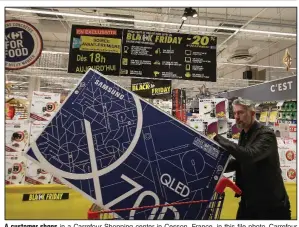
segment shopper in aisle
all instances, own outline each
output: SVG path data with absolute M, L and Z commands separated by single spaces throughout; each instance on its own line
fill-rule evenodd
M 219 135 L 214 136 L 214 140 L 227 150 L 228 153 L 232 155 L 234 159 L 229 162 L 226 172 L 236 171 L 236 183 L 242 191 L 241 199 L 237 214 L 236 219 L 241 220 L 287 220 L 291 219 L 290 202 L 286 191 L 281 173 L 278 150 L 277 141 L 274 132 L 269 128 L 260 124 L 255 117 L 255 106 L 251 101 L 238 98 L 232 104 L 237 126 L 242 129 L 238 144 L 235 143 Z

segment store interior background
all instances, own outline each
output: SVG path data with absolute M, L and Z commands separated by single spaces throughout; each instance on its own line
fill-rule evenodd
M 296 37 L 279 33 L 297 33 L 297 15 L 296 8 L 203 8 L 193 7 L 199 13 L 197 18 L 188 17 L 179 32 L 189 34 L 202 34 L 217 36 L 217 82 L 211 82 L 172 80 L 172 88 L 186 88 L 187 99 L 195 98 L 204 84 L 209 90 L 213 94 L 239 89 L 273 80 L 284 78 L 291 76 L 296 76 L 297 66 L 296 52 L 297 46 Z M 178 32 L 179 27 L 167 24 L 167 22 L 181 24 L 184 8 L 36 8 L 23 8 L 33 12 L 19 12 L 6 10 L 6 20 L 13 19 L 23 20 L 35 26 L 41 34 L 44 46 L 42 54 L 38 61 L 30 67 L 19 70 L 6 70 L 6 82 L 13 85 L 10 90 L 10 95 L 14 96 L 25 97 L 27 104 L 31 103 L 32 91 L 41 91 L 61 94 L 62 100 L 76 86 L 82 75 L 67 73 L 71 28 L 72 24 L 148 30 L 170 32 Z M 8 186 L 6 193 L 6 217 L 14 219 L 43 219 L 57 219 L 64 218 L 69 219 L 86 218 L 87 211 L 91 204 L 78 193 L 59 185 L 44 185 L 38 186 L 41 191 L 69 191 L 74 199 L 63 203 L 62 200 L 59 207 L 52 201 L 44 201 L 48 205 L 27 203 L 19 202 L 20 192 L 32 193 L 33 188 L 25 185 Z M 238 203 L 232 192 L 228 192 L 222 215 L 222 219 L 234 219 Z M 288 191 L 291 195 L 292 213 L 292 218 L 296 218 L 296 184 L 289 184 Z M 55 13 L 67 13 L 92 16 L 100 16 L 103 18 L 87 18 L 37 13 L 33 10 Z M 123 77 L 110 76 L 108 77 L 127 89 L 131 88 L 130 79 Z M 292 58 L 291 68 L 287 71 L 282 59 L 287 48 Z M 227 27 L 255 30 L 255 32 L 233 31 L 220 28 Z M 251 70 L 253 74 L 253 79 L 243 79 L 243 72 L 247 70 Z M 106 17 L 133 19 L 129 22 L 106 19 Z M 164 23 L 158 24 L 137 22 L 133 20 L 159 21 Z M 197 27 L 189 27 L 185 24 L 200 25 Z M 237 53 L 242 53 L 242 57 L 234 57 Z M 269 31 L 262 34 L 258 31 Z M 65 209 L 70 210 L 66 214 Z

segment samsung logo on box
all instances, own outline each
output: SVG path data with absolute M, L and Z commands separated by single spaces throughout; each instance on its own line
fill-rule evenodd
M 106 84 L 103 84 L 105 83 L 98 81 L 100 80 L 96 80 L 95 83 L 98 86 L 110 93 L 116 97 L 122 100 L 124 97 L 124 95 L 118 92 L 117 91 Z

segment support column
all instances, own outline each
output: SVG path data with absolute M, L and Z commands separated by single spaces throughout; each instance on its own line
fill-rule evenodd
M 32 97 L 33 93 L 33 91 L 39 91 L 40 89 L 40 77 L 31 76 L 29 79 L 28 94 L 28 100 L 30 104 L 29 104 L 28 108 L 28 112 L 30 113 Z
M 28 99 L 31 100 L 33 92 L 34 91 L 39 91 L 40 89 L 40 77 L 35 77 L 33 76 L 29 78 L 28 94 Z

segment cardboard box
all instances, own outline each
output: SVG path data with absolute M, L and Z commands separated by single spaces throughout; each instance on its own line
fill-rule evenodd
M 293 140 L 285 140 L 285 141 L 280 138 L 277 138 L 278 145 L 278 149 L 280 160 L 280 162 L 281 166 L 285 166 L 296 165 L 296 149 L 297 151 L 296 144 L 294 143 L 289 143 Z
M 292 139 L 296 140 L 297 138 L 297 125 L 295 124 L 289 124 L 289 138 Z
M 52 182 L 52 175 L 45 171 L 36 164 L 29 160 L 27 162 L 27 165 L 25 177 L 25 184 L 30 185 L 51 184 Z
M 218 119 L 216 118 L 211 118 L 209 119 L 204 119 L 203 121 L 203 125 L 204 133 L 208 138 L 212 138 L 214 135 L 218 134 Z
M 296 160 L 297 154 L 296 155 L 297 149 L 296 144 L 294 143 L 288 143 L 290 144 L 285 144 L 285 148 L 286 147 L 284 155 L 287 163 L 290 164 L 296 164 Z
M 215 102 L 215 106 L 216 118 L 229 118 L 228 105 L 228 100 L 223 98 L 217 98 L 213 101 Z
M 51 183 L 54 184 L 59 184 L 63 185 L 63 183 L 57 178 L 53 176 L 52 179 Z
M 287 163 L 286 156 L 286 152 L 290 149 L 286 148 L 278 148 L 279 157 L 280 161 L 280 165 L 283 166 L 285 166 Z
M 28 104 L 29 102 L 27 98 L 13 95 L 11 97 L 10 95 L 6 97 L 5 110 L 5 119 L 8 120 L 21 120 L 28 119 Z
M 5 168 L 6 170 L 6 175 L 5 180 L 6 184 L 20 185 L 24 184 L 25 179 L 26 165 L 27 160 L 23 155 L 19 154 L 8 154 L 5 156 L 6 160 Z
M 199 102 L 199 113 L 202 117 L 207 118 L 229 118 L 228 105 L 228 100 L 223 98 L 217 98 L 213 99 L 200 99 Z
M 56 113 L 60 103 L 60 94 L 56 93 L 51 93 L 34 91 L 32 97 L 31 107 L 30 112 L 30 118 L 31 118 L 38 121 L 46 121 L 50 120 L 52 116 Z
M 236 124 L 236 120 L 234 119 L 228 119 L 227 124 L 227 138 L 237 139 L 238 140 L 240 136 L 241 131 L 242 130 L 238 128 Z
M 172 113 L 172 101 L 166 101 L 159 99 L 153 99 L 153 104 L 159 108 L 160 109 L 171 115 Z
M 294 165 L 284 166 L 281 167 L 283 180 L 286 182 L 296 182 L 297 178 L 297 175 L 296 164 L 292 164 Z
M 288 166 L 286 171 L 287 177 L 287 182 L 296 182 L 297 177 L 296 164 L 291 164 L 293 165 Z
M 33 121 L 30 126 L 31 130 L 30 128 L 30 143 L 35 141 L 42 132 L 46 126 L 47 126 L 48 122 L 40 121 Z
M 25 151 L 28 149 L 29 141 L 29 132 L 30 128 L 29 127 L 29 121 L 27 120 L 20 120 L 16 121 L 10 120 L 6 120 L 5 125 L 5 137 L 6 135 L 5 147 L 6 153 L 15 153 L 19 155 L 20 155 Z
M 211 99 L 200 99 L 199 102 L 199 112 L 200 116 L 202 116 L 204 118 L 216 117 L 216 112 L 214 111 L 216 111 L 214 107 L 215 106 L 215 102 L 213 102 L 213 104 Z
M 289 138 L 289 128 L 288 124 L 284 123 L 275 123 L 273 128 L 275 133 L 277 137 L 285 138 Z
M 296 150 L 294 149 L 290 149 L 292 148 L 285 150 L 284 156 L 286 161 L 287 166 L 288 165 L 292 165 L 295 164 L 296 166 Z
M 223 135 L 221 136 L 227 135 L 228 127 L 228 120 L 223 118 L 224 119 L 218 119 L 218 134 Z
M 202 133 L 204 132 L 204 128 L 203 119 L 191 117 L 189 117 L 187 121 L 187 124 L 191 127 Z
M 278 148 L 288 148 L 287 145 L 286 145 L 281 137 L 277 137 L 276 140 L 277 138 L 277 142 Z
M 114 209 L 120 209 L 126 207 L 132 207 L 139 203 L 145 191 L 151 192 L 151 196 L 155 200 L 159 200 L 159 204 L 172 203 L 183 199 L 187 201 L 201 200 L 204 194 L 206 199 L 212 198 L 229 156 L 216 142 L 210 140 L 178 121 L 158 109 L 139 99 L 139 97 L 119 87 L 108 79 L 97 72 L 89 70 L 64 104 L 61 111 L 71 124 L 66 124 L 65 120 L 61 122 L 54 118 L 46 129 L 48 133 L 48 137 L 38 137 L 37 146 L 43 149 L 28 150 L 27 155 L 36 163 L 40 162 L 33 157 L 43 155 L 52 166 L 50 169 L 40 161 L 41 166 L 51 172 L 66 184 L 82 194 L 91 201 L 104 201 L 104 204 L 112 203 L 122 197 L 121 201 L 115 204 Z M 180 213 L 185 214 L 179 218 L 190 220 L 205 218 L 207 203 L 199 206 L 180 206 Z M 73 152 L 66 157 L 64 153 L 57 149 L 53 149 L 42 145 L 56 142 L 60 144 L 69 144 Z M 97 98 L 105 110 L 105 115 L 99 114 L 99 106 L 81 105 L 88 102 L 91 96 Z M 150 219 L 150 212 L 147 214 L 135 212 L 134 220 Z M 54 160 L 49 154 L 56 157 L 62 161 L 66 158 L 72 162 L 69 168 Z M 61 173 L 61 169 L 72 175 L 80 174 L 85 179 L 71 179 Z M 132 190 L 132 186 L 143 188 L 127 198 L 127 193 Z M 152 199 L 145 199 L 140 205 L 152 205 Z M 149 169 L 159 167 L 159 171 L 153 175 Z M 176 182 L 176 185 L 166 185 L 169 180 Z M 202 193 L 191 193 L 201 188 Z M 173 217 L 172 212 L 166 218 Z M 145 152 L 148 158 L 144 161 Z M 85 142 L 93 140 L 93 144 Z M 181 186 L 179 190 L 177 186 L 177 182 Z M 97 193 L 99 188 L 102 193 Z M 112 106 L 116 108 L 104 108 Z M 127 116 L 126 120 L 121 116 Z M 70 125 L 74 126 L 70 131 Z M 54 126 L 56 130 L 51 130 Z M 101 207 L 102 202 L 98 202 Z M 85 87 L 80 86 L 84 83 Z

